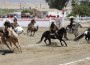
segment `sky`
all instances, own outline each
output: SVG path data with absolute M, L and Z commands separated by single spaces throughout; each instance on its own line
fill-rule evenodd
M 45 0 L 0 0 L 0 2 L 10 2 L 21 3 L 19 2 L 24 3 L 40 3 L 45 4 L 46 3 Z

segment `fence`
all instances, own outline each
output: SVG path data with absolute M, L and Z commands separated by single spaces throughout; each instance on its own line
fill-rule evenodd
M 49 19 L 35 19 L 36 23 L 36 27 L 38 25 L 40 27 L 49 27 L 50 25 Z M 31 19 L 27 18 L 21 18 L 23 19 L 19 18 L 18 19 L 18 24 L 23 27 L 27 27 L 28 25 L 31 21 Z M 10 20 L 8 21 L 13 22 L 13 19 L 11 18 L 0 18 L 0 27 L 3 27 L 4 22 L 7 20 Z
M 51 23 L 52 19 L 35 19 L 36 21 L 36 25 L 38 25 L 40 27 L 49 27 Z M 90 27 L 90 17 L 80 17 L 79 20 L 82 26 L 85 27 Z M 31 20 L 30 18 L 18 18 L 18 22 L 20 26 L 25 27 L 27 27 L 28 23 L 29 24 Z M 3 27 L 4 21 L 7 20 L 11 21 L 12 23 L 13 19 L 14 18 L 0 18 L 0 27 Z M 66 26 L 70 23 L 69 18 L 65 18 L 63 21 L 63 26 Z

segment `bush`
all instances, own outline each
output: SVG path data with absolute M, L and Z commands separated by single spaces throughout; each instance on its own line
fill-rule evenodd
M 25 9 L 27 10 L 22 10 L 21 14 L 22 13 L 28 13 L 32 14 L 33 13 L 32 10 L 29 10 Z
M 72 12 L 66 17 L 68 17 L 72 16 L 76 17 L 76 14 Z

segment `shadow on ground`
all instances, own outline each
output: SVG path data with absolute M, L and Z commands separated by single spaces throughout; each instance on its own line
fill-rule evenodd
M 0 50 L 0 54 L 4 55 L 14 53 L 13 51 L 7 50 Z

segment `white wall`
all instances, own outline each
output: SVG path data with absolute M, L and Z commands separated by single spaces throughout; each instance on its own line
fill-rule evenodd
M 49 20 L 36 20 L 36 25 L 35 23 L 36 27 L 38 25 L 40 27 L 49 27 L 50 25 L 50 24 Z M 27 27 L 30 22 L 31 21 L 18 21 L 18 24 L 23 27 Z M 0 27 L 4 27 L 3 26 L 5 20 L 3 18 L 3 21 L 0 21 Z
M 58 17 L 63 17 L 62 11 L 51 11 L 53 12 L 48 12 L 48 15 L 53 15 L 57 17 L 58 14 L 60 16 Z M 66 16 L 66 12 L 64 10 L 64 18 Z

